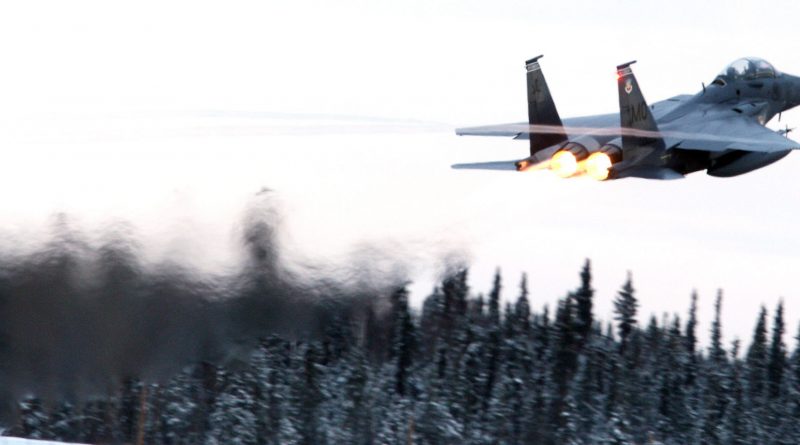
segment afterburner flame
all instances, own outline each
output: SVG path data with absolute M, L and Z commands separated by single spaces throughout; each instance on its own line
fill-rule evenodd
M 550 169 L 556 173 L 559 177 L 566 178 L 572 176 L 578 171 L 578 163 L 576 157 L 571 152 L 565 151 L 558 151 L 552 158 L 550 164 Z
M 606 153 L 600 152 L 594 152 L 586 161 L 584 167 L 587 175 L 597 180 L 604 180 L 608 178 L 609 173 L 609 169 L 612 165 L 611 159 Z

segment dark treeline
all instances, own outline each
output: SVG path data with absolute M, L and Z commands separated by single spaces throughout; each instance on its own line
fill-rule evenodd
M 580 273 L 580 284 L 559 301 L 553 310 L 532 311 L 526 279 L 506 294 L 499 271 L 486 297 L 469 291 L 466 269 L 447 275 L 418 311 L 409 307 L 407 288 L 401 286 L 357 316 L 346 312 L 325 324 L 322 335 L 313 340 L 287 340 L 271 334 L 246 358 L 220 365 L 200 361 L 160 384 L 146 383 L 131 375 L 105 397 L 52 401 L 30 396 L 19 402 L 20 414 L 6 434 L 91 443 L 203 444 L 633 444 L 800 444 L 800 351 L 787 352 L 782 303 L 770 315 L 765 308 L 758 315 L 753 336 L 745 350 L 739 342 L 724 343 L 721 324 L 722 294 L 718 294 L 708 348 L 698 347 L 697 297 L 693 294 L 684 320 L 677 315 L 642 320 L 630 275 L 614 297 L 614 321 L 602 322 L 594 317 L 591 269 L 588 261 Z

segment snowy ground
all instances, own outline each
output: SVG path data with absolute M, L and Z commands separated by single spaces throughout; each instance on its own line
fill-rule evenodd
M 64 444 L 64 442 L 58 442 L 46 441 L 23 439 L 19 438 L 5 437 L 0 437 L 0 445 L 46 445 L 50 444 L 53 445 Z

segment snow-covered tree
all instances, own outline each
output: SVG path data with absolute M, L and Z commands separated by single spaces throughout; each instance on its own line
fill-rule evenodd
M 407 288 L 400 287 L 348 309 L 334 301 L 307 336 L 284 338 L 274 335 L 262 339 L 247 357 L 232 353 L 229 362 L 213 364 L 206 361 L 189 366 L 158 384 L 145 384 L 141 376 L 131 376 L 107 394 L 66 401 L 24 397 L 9 434 L 91 443 L 198 444 L 308 445 L 312 444 L 395 445 L 461 444 L 534 445 L 684 444 L 783 445 L 800 443 L 800 340 L 790 355 L 786 351 L 783 301 L 775 309 L 769 331 L 766 308 L 758 314 L 752 339 L 742 358 L 738 340 L 726 351 L 721 319 L 722 293 L 718 294 L 707 347 L 698 342 L 697 294 L 692 292 L 686 324 L 676 315 L 648 316 L 640 327 L 637 300 L 630 275 L 614 299 L 614 320 L 605 322 L 594 318 L 590 263 L 581 268 L 581 286 L 559 301 L 552 317 L 548 307 L 532 311 L 524 275 L 515 301 L 501 300 L 501 277 L 498 269 L 486 301 L 470 295 L 466 269 L 446 275 L 418 312 L 410 303 Z M 258 288 L 267 293 L 270 284 L 264 281 Z
M 637 317 L 638 301 L 635 296 L 635 290 L 632 284 L 632 277 L 629 271 L 626 281 L 618 292 L 617 296 L 614 301 L 614 309 L 615 319 L 618 323 L 618 329 L 620 340 L 620 350 L 624 352 L 627 347 L 631 337 L 637 324 Z
M 587 258 L 580 273 L 581 285 L 574 293 L 576 308 L 576 331 L 579 338 L 579 342 L 581 346 L 586 344 L 591 333 L 594 324 L 593 305 L 594 290 L 592 287 L 591 262 Z
M 258 445 L 257 422 L 255 400 L 253 392 L 253 377 L 248 371 L 238 371 L 220 376 L 223 380 L 222 390 L 218 397 L 209 418 L 210 429 L 205 440 L 205 445 Z

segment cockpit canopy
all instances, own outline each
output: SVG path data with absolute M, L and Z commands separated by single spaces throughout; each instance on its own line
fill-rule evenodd
M 749 57 L 739 59 L 728 65 L 718 76 L 722 76 L 729 80 L 750 80 L 760 78 L 773 78 L 780 74 L 768 61 L 759 58 Z

